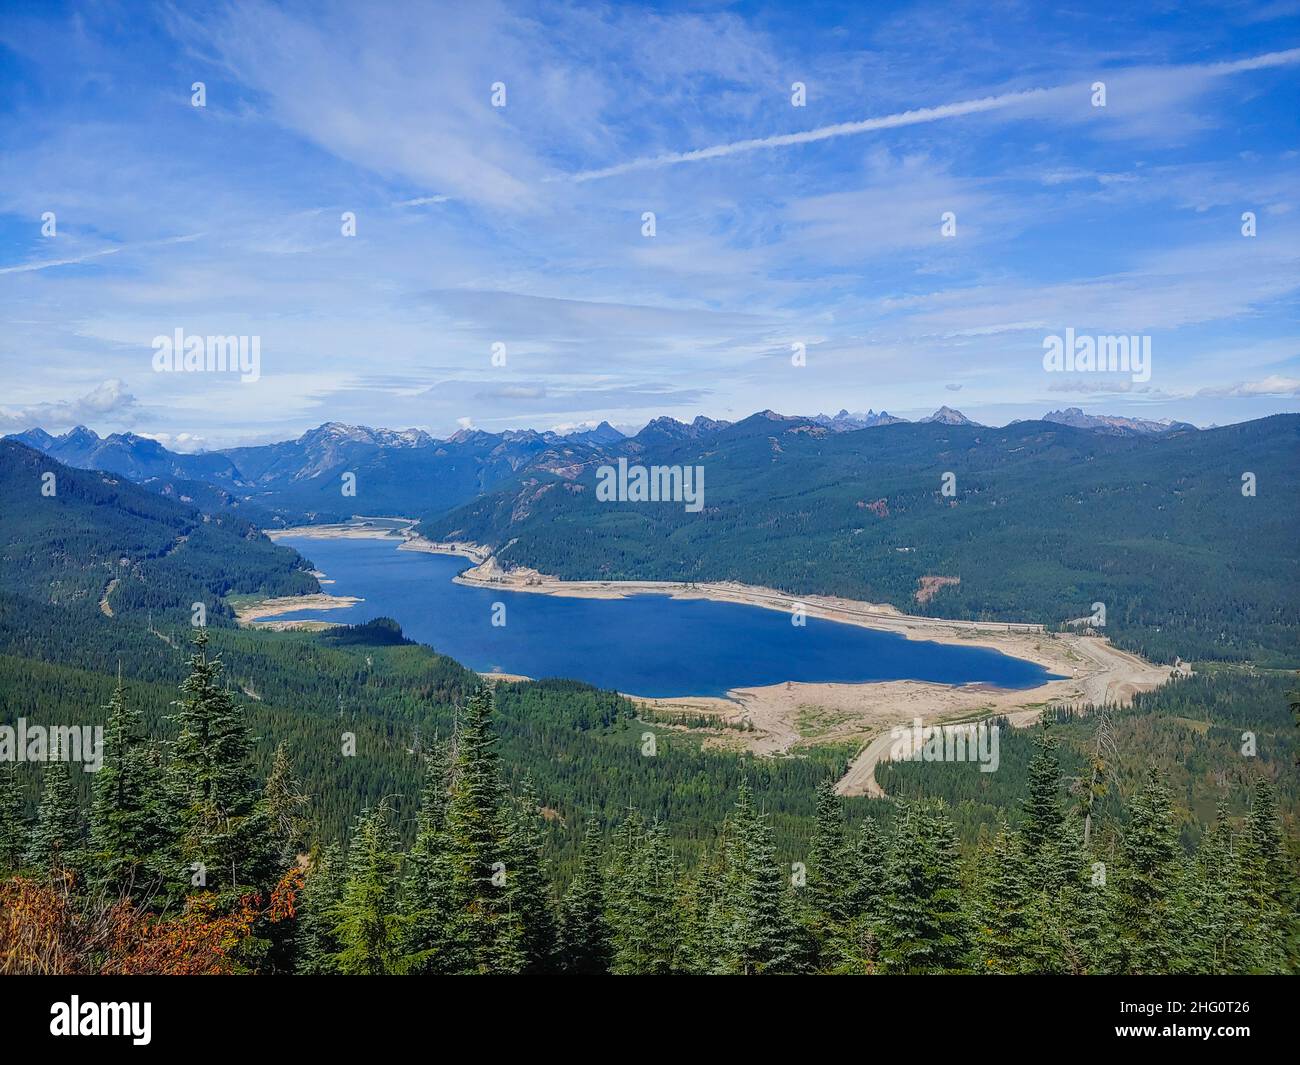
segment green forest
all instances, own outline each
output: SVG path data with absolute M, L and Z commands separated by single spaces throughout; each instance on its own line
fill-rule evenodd
M 106 756 L 87 805 L 79 803 L 64 762 L 49 765 L 35 818 L 28 823 L 12 766 L 0 780 L 0 971 L 345 974 L 1044 974 L 1286 973 L 1300 961 L 1294 878 L 1284 846 L 1273 786 L 1264 772 L 1250 775 L 1243 818 L 1222 801 L 1194 852 L 1183 849 L 1168 789 L 1153 764 L 1126 805 L 1123 837 L 1109 847 L 1067 798 L 1055 729 L 1046 716 L 1035 734 L 1015 828 L 1004 822 L 964 852 L 945 800 L 900 799 L 886 825 L 867 815 L 851 832 L 828 776 L 819 782 L 809 836 L 793 862 L 780 854 L 761 789 L 742 778 L 714 840 L 691 865 L 681 861 L 664 821 L 629 808 L 611 835 L 595 815 L 574 821 L 581 843 L 566 884 L 555 879 L 546 844 L 547 812 L 527 775 L 511 788 L 502 769 L 492 688 L 474 690 L 461 708 L 453 734 L 420 755 L 421 779 L 406 846 L 387 796 L 358 813 L 346 840 L 317 836 L 311 803 L 283 746 L 263 778 L 256 773 L 251 731 L 201 631 L 196 637 L 164 744 L 147 740 L 141 714 L 119 686 L 107 706 Z

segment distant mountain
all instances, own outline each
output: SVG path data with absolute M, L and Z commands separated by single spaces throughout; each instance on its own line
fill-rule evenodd
M 947 425 L 976 426 L 980 424 L 968 418 L 959 411 L 944 405 L 939 408 L 935 413 L 919 420 L 921 424 L 937 423 Z
M 1193 424 L 1166 419 L 1155 421 L 1146 419 L 1115 416 L 1085 414 L 1078 406 L 1061 410 L 1048 412 L 1041 420 L 1089 430 L 1117 433 L 1131 432 L 1145 434 L 1153 434 L 1184 430 L 1198 430 Z
M 906 419 L 896 417 L 883 410 L 878 413 L 871 409 L 864 413 L 853 414 L 842 408 L 839 413 L 833 416 L 818 414 L 812 420 L 822 426 L 838 432 L 851 431 L 883 425 L 904 423 Z
M 593 429 L 573 432 L 566 435 L 565 439 L 576 442 L 591 445 L 604 445 L 615 444 L 624 439 L 625 435 L 606 421 L 602 421 Z
M 7 501 L 0 543 L 0 585 L 5 593 L 94 615 L 118 616 L 132 612 L 188 626 L 193 602 L 205 603 L 210 624 L 231 616 L 221 598 L 234 593 L 282 595 L 319 591 L 319 585 L 296 552 L 273 544 L 246 520 L 231 513 L 203 514 L 196 508 L 131 483 L 128 478 L 110 472 L 73 468 L 15 440 L 0 440 L 0 492 Z M 47 474 L 54 476 L 52 493 L 41 492 Z
M 38 428 L 9 438 L 41 451 L 66 465 L 84 469 L 97 469 L 122 475 L 134 481 L 143 481 L 157 476 L 209 481 L 231 487 L 238 482 L 239 474 L 233 463 L 219 454 L 181 454 L 170 451 L 157 441 L 131 433 L 116 433 L 102 439 L 93 431 L 84 426 L 78 426 L 63 435 L 55 437 Z
M 1107 635 L 1159 659 L 1293 657 L 1300 633 L 1300 563 L 1293 546 L 1300 518 L 1300 415 L 1275 416 L 1210 432 L 1111 433 L 1034 420 L 997 428 L 952 423 L 960 414 L 942 409 L 932 421 L 895 425 L 887 432 L 835 432 L 811 418 L 792 418 L 765 411 L 698 439 L 681 422 L 655 422 L 642 433 L 638 463 L 703 467 L 703 511 L 690 514 L 682 504 L 599 501 L 591 462 L 563 480 L 532 467 L 450 512 L 425 511 L 419 530 L 432 539 L 469 539 L 493 548 L 502 567 L 525 566 L 569 579 L 739 581 L 801 594 L 832 594 L 950 617 L 1064 623 L 1102 602 L 1110 606 Z M 1255 507 L 1240 491 L 1245 469 L 1276 487 L 1269 507 Z M 923 602 L 916 593 L 943 577 L 959 579 Z M 944 474 L 951 472 L 956 494 L 943 494 Z

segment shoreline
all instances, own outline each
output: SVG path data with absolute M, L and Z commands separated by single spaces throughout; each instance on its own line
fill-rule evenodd
M 276 529 L 274 537 L 381 538 L 396 540 L 398 549 L 462 556 L 475 564 L 452 579 L 464 585 L 574 598 L 617 599 L 649 594 L 732 603 L 788 613 L 800 603 L 808 617 L 900 634 L 911 640 L 985 648 L 1038 664 L 1059 677 L 1028 689 L 995 689 L 982 684 L 957 686 L 910 680 L 839 683 L 795 682 L 731 689 L 723 696 L 644 697 L 620 692 L 653 715 L 648 723 L 704 735 L 704 745 L 765 755 L 790 755 L 803 748 L 841 743 L 859 748 L 837 790 L 841 795 L 883 795 L 874 779 L 874 767 L 888 747 L 889 729 L 919 717 L 927 724 L 1006 715 L 1016 728 L 1032 724 L 1044 707 L 1073 703 L 1126 705 L 1135 693 L 1161 686 L 1181 669 L 1153 664 L 1130 652 L 1113 647 L 1107 638 L 1073 632 L 1051 633 L 1038 623 L 950 620 L 907 614 L 891 606 L 831 596 L 793 596 L 780 590 L 731 582 L 567 581 L 526 568 L 502 570 L 488 547 L 468 541 L 431 542 L 413 531 L 413 519 L 400 529 L 353 524 Z M 675 725 L 671 719 L 717 718 L 717 728 Z M 522 679 L 510 674 L 488 674 L 511 680 Z M 293 608 L 282 605 L 259 616 Z

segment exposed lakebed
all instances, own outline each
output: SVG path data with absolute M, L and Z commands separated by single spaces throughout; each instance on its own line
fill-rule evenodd
M 397 539 L 355 538 L 328 539 L 287 536 L 277 542 L 297 549 L 333 582 L 323 586 L 331 595 L 360 597 L 365 601 L 343 609 L 287 611 L 262 621 L 317 619 L 354 625 L 383 615 L 397 620 L 406 635 L 474 669 L 540 677 L 565 677 L 645 697 L 721 696 L 731 689 L 787 682 L 852 683 L 912 679 L 952 685 L 978 684 L 1017 689 L 1036 687 L 1054 676 L 1041 666 L 989 649 L 915 640 L 894 633 L 809 617 L 804 627 L 793 626 L 789 613 L 746 605 L 643 594 L 614 599 L 562 597 L 459 584 L 452 579 L 472 564 L 461 557 L 397 549 Z M 503 603 L 505 625 L 493 626 L 494 606 Z

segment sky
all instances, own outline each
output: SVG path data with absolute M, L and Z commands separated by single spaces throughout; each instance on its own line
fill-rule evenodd
M 738 419 L 765 408 L 788 414 L 880 410 L 915 418 L 946 404 L 991 425 L 1076 405 L 1092 412 L 1220 425 L 1300 409 L 1300 3 L 809 3 L 644 5 L 564 3 L 57 4 L 0 0 L 0 431 L 132 430 L 186 451 L 291 438 L 326 420 L 450 434 L 459 427 L 560 429 L 606 420 L 629 429 L 660 415 Z M 260 358 L 256 381 L 227 372 L 158 372 L 153 339 L 182 335 L 256 337 Z M 1045 342 L 1071 336 L 1132 336 L 1151 350 L 1146 372 L 1047 368 Z

